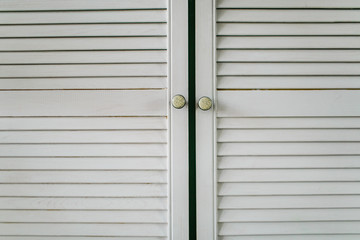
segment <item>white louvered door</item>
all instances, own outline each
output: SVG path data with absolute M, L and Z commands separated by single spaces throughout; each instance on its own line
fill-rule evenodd
M 179 110 L 170 109 L 170 97 L 175 94 L 187 95 L 187 3 L 183 1 L 151 0 L 0 0 L 0 240 L 79 240 L 83 239 L 106 240 L 164 239 L 185 240 L 188 236 L 188 227 L 187 160 L 187 107 Z
M 197 109 L 197 191 L 198 239 L 241 240 L 353 240 L 360 239 L 360 40 L 360 0 L 204 0 L 197 2 L 197 90 L 197 98 L 208 96 L 214 99 L 214 108 L 206 112 Z

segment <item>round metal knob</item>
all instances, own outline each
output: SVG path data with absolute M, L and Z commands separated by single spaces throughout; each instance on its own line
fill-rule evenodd
M 206 111 L 210 109 L 211 109 L 212 105 L 212 101 L 209 97 L 203 96 L 205 97 L 201 97 L 198 102 L 198 105 L 201 110 Z
M 179 109 L 183 108 L 186 104 L 186 100 L 184 96 L 180 95 L 175 95 L 172 99 L 172 105 L 174 108 Z

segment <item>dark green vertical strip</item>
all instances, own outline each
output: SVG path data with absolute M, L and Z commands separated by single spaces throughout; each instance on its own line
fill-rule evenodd
M 196 240 L 196 174 L 196 115 L 195 78 L 195 12 L 195 0 L 188 0 L 188 59 L 189 74 L 188 81 L 188 86 L 189 90 L 188 94 L 189 104 L 189 240 Z

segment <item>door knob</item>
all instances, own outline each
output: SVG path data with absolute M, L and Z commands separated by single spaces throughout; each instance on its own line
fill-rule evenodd
M 209 97 L 203 96 L 205 97 L 201 97 L 198 102 L 198 105 L 201 110 L 206 111 L 210 109 L 211 109 L 212 105 L 212 101 Z
M 186 100 L 184 96 L 180 95 L 175 95 L 172 99 L 172 106 L 177 109 L 182 109 L 186 104 Z

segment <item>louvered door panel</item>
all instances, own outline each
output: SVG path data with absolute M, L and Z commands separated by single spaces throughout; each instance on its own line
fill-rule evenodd
M 198 38 L 213 36 L 205 45 L 198 42 L 204 52 L 198 51 L 200 73 L 198 78 L 201 83 L 198 88 L 211 84 L 211 74 L 206 73 L 206 69 L 213 66 L 214 90 L 200 93 L 215 97 L 213 144 L 214 148 L 214 163 L 204 147 L 199 147 L 200 155 L 198 175 L 200 197 L 198 214 L 204 219 L 211 219 L 199 227 L 200 239 L 242 240 L 259 239 L 264 240 L 283 239 L 320 240 L 358 239 L 360 235 L 359 195 L 360 129 L 360 74 L 359 70 L 360 50 L 360 0 L 343 1 L 303 0 L 299 1 L 263 0 L 254 1 L 218 0 L 213 5 L 208 1 L 201 6 L 208 12 L 198 24 L 207 29 L 200 32 Z M 202 129 L 203 141 L 210 137 L 211 128 L 202 127 L 200 122 L 198 127 Z M 211 122 L 211 114 L 199 111 L 199 117 Z M 214 198 L 213 204 L 201 204 L 208 198 Z M 209 234 L 205 228 L 214 229 Z M 209 24 L 212 15 L 213 26 Z M 207 65 L 202 68 L 204 60 Z
M 170 176 L 169 127 L 169 47 L 168 0 L 98 1 L 51 1 L 47 0 L 31 1 L 14 1 L 0 0 L 0 62 L 0 184 L 0 239 L 90 239 L 171 239 L 171 208 Z
M 360 215 L 349 197 L 357 197 L 360 193 L 358 187 L 359 177 L 357 166 L 348 163 L 359 160 L 359 129 L 356 123 L 360 114 L 360 95 L 356 89 L 360 82 L 357 62 L 360 55 L 355 49 L 344 50 L 349 46 L 340 40 L 348 35 L 355 36 L 360 26 L 360 10 L 291 9 L 293 5 L 289 3 L 288 9 L 279 10 L 280 6 L 286 7 L 286 3 L 259 1 L 251 3 L 231 1 L 219 1 L 217 15 L 218 49 L 217 53 L 218 101 L 217 111 L 218 121 L 217 139 L 218 171 L 218 235 L 222 240 L 237 239 L 253 239 L 257 236 L 262 239 L 292 239 L 296 236 L 306 239 L 320 238 L 327 239 L 342 239 L 344 235 L 353 234 L 353 240 L 359 236 Z M 250 37 L 262 42 L 262 36 L 275 43 L 279 41 L 289 42 L 283 46 L 279 42 L 274 49 L 264 41 L 264 45 L 241 46 L 242 36 Z M 321 35 L 324 43 L 338 35 L 338 46 L 328 46 L 324 49 L 310 44 Z M 286 89 L 329 89 L 333 91 L 290 91 Z M 283 91 L 251 91 L 252 88 L 267 89 L 284 89 Z M 289 46 L 294 35 L 298 45 Z M 348 196 L 348 201 L 335 201 L 340 197 L 344 199 Z M 302 204 L 291 204 L 296 201 L 303 199 Z M 245 8 L 277 8 L 258 10 Z M 273 200 L 279 205 L 275 206 L 267 201 Z M 228 45 L 224 42 L 223 38 L 229 38 Z M 332 7 L 323 2 L 323 8 Z M 334 201 L 333 205 L 328 205 L 326 201 Z M 246 201 L 255 201 L 250 205 Z M 236 46 L 229 44 L 232 40 Z

